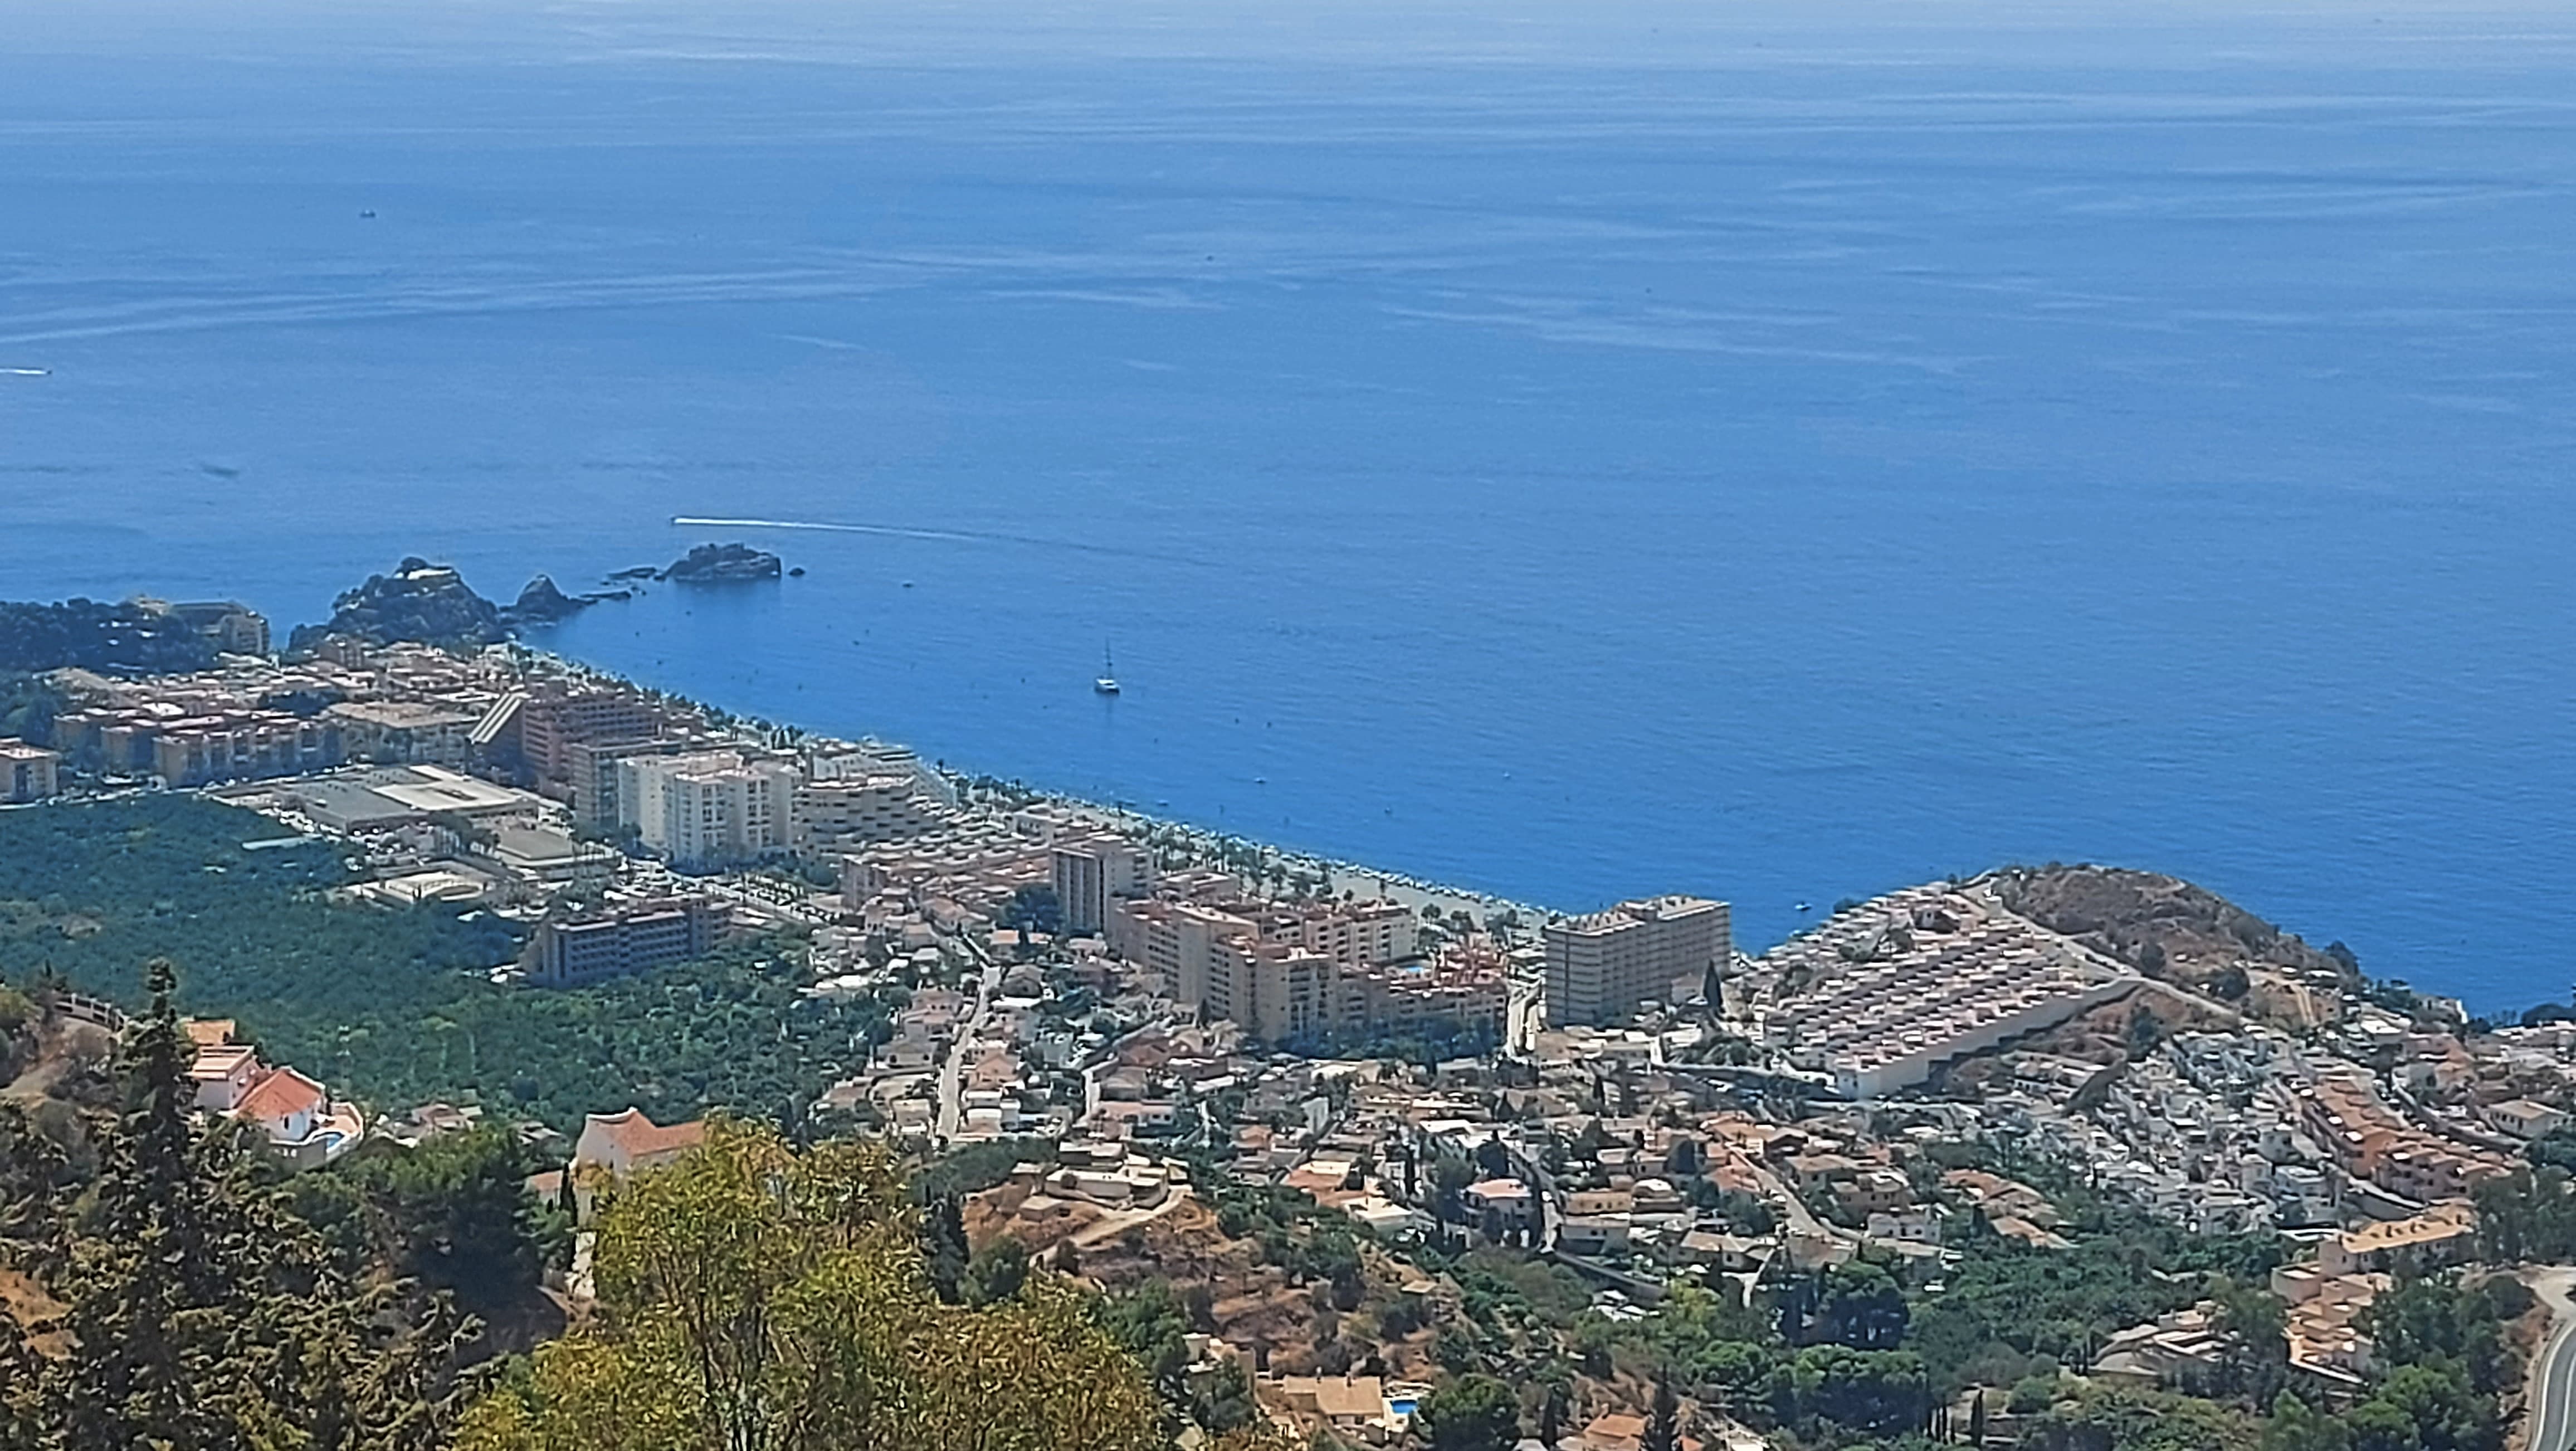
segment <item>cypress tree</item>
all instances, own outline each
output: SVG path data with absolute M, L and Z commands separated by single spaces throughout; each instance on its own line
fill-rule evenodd
M 1679 1412 L 1678 1400 L 1668 1380 L 1658 1377 L 1645 1428 L 1639 1440 L 1639 1451 L 1680 1451 Z
M 1537 1420 L 1539 1441 L 1552 1450 L 1563 1437 L 1566 1419 L 1570 1408 L 1570 1387 L 1561 1379 L 1550 1379 L 1545 1386 L 1538 1410 Z
M 971 1255 L 962 1219 L 962 1204 L 958 1194 L 948 1193 L 936 1197 L 922 1221 L 925 1258 L 933 1285 L 941 1301 L 952 1305 L 962 1302 L 964 1277 Z

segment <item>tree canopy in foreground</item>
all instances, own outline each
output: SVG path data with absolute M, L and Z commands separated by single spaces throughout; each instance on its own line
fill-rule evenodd
M 718 1120 L 703 1150 L 617 1190 L 601 1213 L 595 1261 L 600 1311 L 588 1326 L 540 1350 L 470 1413 L 461 1444 L 470 1451 L 1145 1451 L 1158 1444 L 1158 1404 L 1135 1364 L 1092 1319 L 1079 1292 L 1051 1275 L 1030 1275 L 1013 1296 L 981 1307 L 944 1304 L 931 1281 L 911 1200 L 889 1157 L 875 1146 L 833 1143 L 800 1155 L 764 1127 Z

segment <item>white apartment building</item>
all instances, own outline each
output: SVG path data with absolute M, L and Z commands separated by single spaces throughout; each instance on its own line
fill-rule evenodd
M 1310 903 L 1273 909 L 1262 923 L 1264 938 L 1294 942 L 1329 957 L 1346 970 L 1363 971 L 1419 957 L 1422 920 L 1409 908 L 1397 902 L 1381 900 L 1355 903 Z
M 1546 1014 L 1550 1026 L 1621 1024 L 1646 1001 L 1671 1001 L 1676 981 L 1687 980 L 1694 986 L 1712 968 L 1728 961 L 1732 953 L 1730 909 L 1725 903 L 1675 894 L 1622 903 L 1611 910 L 1548 923 L 1543 931 L 1546 971 Z
M 632 758 L 617 762 L 619 823 L 636 828 L 643 845 L 662 853 L 676 866 L 697 867 L 752 858 L 788 847 L 792 799 L 800 775 L 794 767 L 781 762 L 748 760 L 733 751 Z
M 949 811 L 943 801 L 923 790 L 917 778 L 908 772 L 805 780 L 792 788 L 790 839 L 800 851 L 844 852 L 916 838 L 932 831 L 948 820 Z

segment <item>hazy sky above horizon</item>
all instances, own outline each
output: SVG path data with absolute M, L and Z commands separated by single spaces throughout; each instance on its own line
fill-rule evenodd
M 1074 57 L 1460 62 L 1699 64 L 1733 47 L 1803 46 L 1825 63 L 1844 47 L 1880 54 L 1919 45 L 1927 60 L 2118 42 L 2125 61 L 2226 63 L 2284 46 L 2333 48 L 2359 60 L 2375 49 L 2420 65 L 2423 47 L 2451 40 L 2486 47 L 2510 35 L 2530 61 L 2570 51 L 2562 4 L 2484 0 L 2289 0 L 2058 4 L 2027 0 L 1826 0 L 1822 3 L 1689 3 L 1673 0 L 1356 3 L 1352 0 L 1128 0 L 1073 4 L 1058 0 L 868 0 L 752 0 L 722 4 L 648 0 L 440 0 L 366 11 L 317 0 L 240 0 L 217 7 L 157 0 L 15 0 L 0 9 L 0 43 L 22 54 L 183 54 L 240 61 L 285 54 L 514 50 L 530 61 L 653 54 L 726 60 Z

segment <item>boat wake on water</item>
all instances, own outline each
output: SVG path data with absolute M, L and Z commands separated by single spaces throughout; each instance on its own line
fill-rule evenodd
M 0 376 L 35 377 L 50 377 L 50 370 L 41 368 L 7 367 L 0 369 Z
M 672 517 L 671 524 L 682 527 L 755 528 L 844 533 L 956 543 L 1002 543 L 1112 555 L 1114 550 L 1081 542 L 995 532 L 920 528 L 900 526 L 817 521 L 796 521 L 747 518 L 719 518 L 681 515 Z

